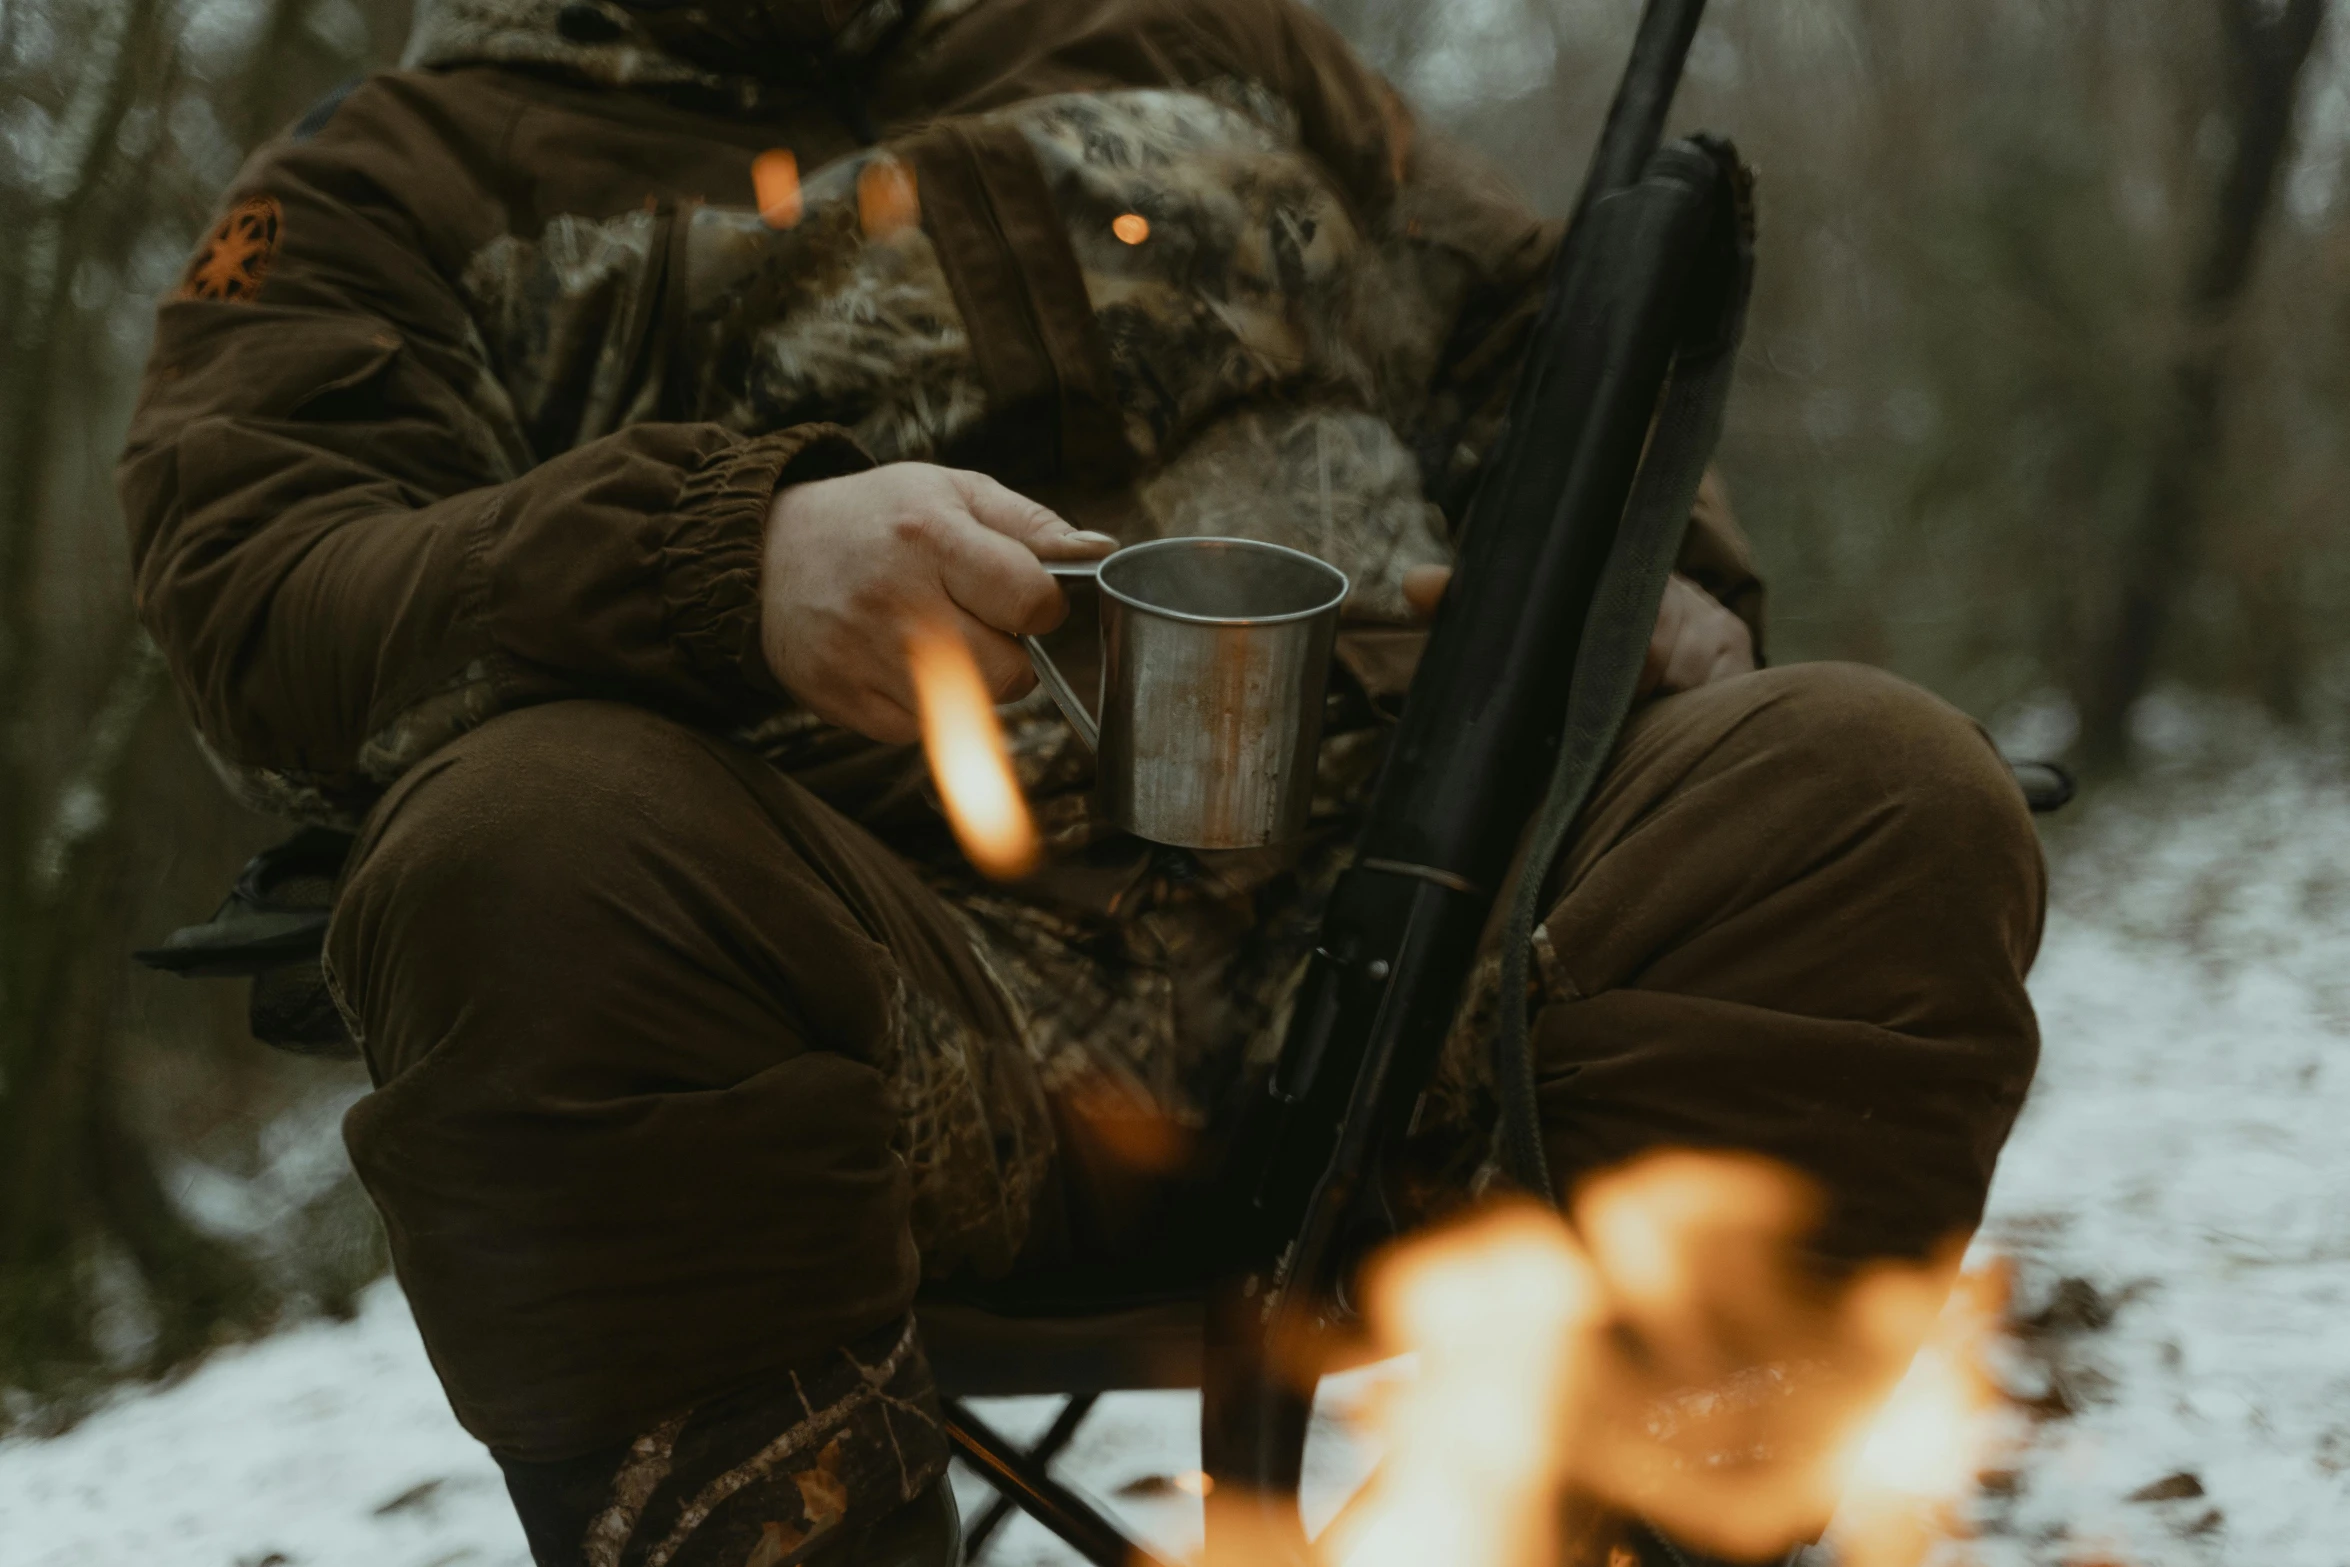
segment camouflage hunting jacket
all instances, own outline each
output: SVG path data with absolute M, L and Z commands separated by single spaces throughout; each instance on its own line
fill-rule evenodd
M 251 804 L 300 819 L 349 822 L 432 748 L 503 709 L 571 694 L 621 697 L 747 735 L 879 831 L 914 830 L 925 809 L 912 756 L 816 726 L 777 688 L 758 653 L 761 522 L 776 486 L 905 458 L 980 468 L 1118 537 L 1246 532 L 1307 547 L 1352 575 L 1353 667 L 1370 686 L 1399 684 L 1411 655 L 1375 634 L 1402 621 L 1401 571 L 1449 557 L 1451 518 L 1493 432 L 1555 237 L 1482 168 L 1418 126 L 1394 92 L 1293 0 L 744 0 L 644 13 L 558 0 L 444 0 L 424 6 L 408 68 L 362 82 L 255 155 L 161 317 L 121 473 L 141 611 L 220 770 Z M 1041 705 L 1014 736 L 1049 826 L 1064 843 L 1088 835 L 1081 763 Z M 1760 598 L 1743 544 L 1720 514 L 1700 517 L 1685 566 L 1750 619 Z M 760 210 L 754 167 L 788 153 L 790 211 Z

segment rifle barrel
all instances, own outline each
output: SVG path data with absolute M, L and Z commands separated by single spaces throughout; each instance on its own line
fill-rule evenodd
M 1576 210 L 1577 217 L 1599 197 L 1637 182 L 1658 147 L 1692 41 L 1705 9 L 1705 0 L 1646 0 L 1629 60 L 1595 148 Z
M 1307 1556 L 1294 1502 L 1310 1405 L 1274 1361 L 1275 1346 L 1304 1343 L 1330 1306 L 1360 1242 L 1383 1151 L 1401 1135 L 1454 1018 L 1495 898 L 1555 769 L 1580 642 L 1683 331 L 1695 260 L 1716 212 L 1718 168 L 1696 148 L 1667 157 L 1664 177 L 1647 178 L 1704 0 L 1650 0 L 1528 343 L 1506 430 L 1471 502 L 1454 581 L 1439 609 L 1357 841 L 1357 860 L 1333 889 L 1278 1063 L 1226 1151 L 1218 1221 L 1231 1225 L 1243 1272 L 1214 1304 L 1203 1394 L 1203 1455 L 1218 1484 L 1207 1521 L 1211 1559 L 1224 1560 L 1236 1539 L 1283 1540 L 1297 1561 Z

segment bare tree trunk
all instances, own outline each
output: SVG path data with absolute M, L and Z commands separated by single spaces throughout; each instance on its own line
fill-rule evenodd
M 232 1250 L 191 1228 L 169 1200 L 151 1154 L 131 1130 L 113 1065 L 124 955 L 110 907 L 120 900 L 129 837 L 117 812 L 139 732 L 153 716 L 162 680 L 161 658 L 134 632 L 49 820 L 36 837 L 18 895 L 30 914 L 17 972 L 19 1005 L 11 1009 L 7 1079 L 0 1096 L 0 1375 L 39 1394 L 70 1393 L 98 1358 L 89 1339 L 91 1242 L 102 1236 L 134 1269 L 155 1312 L 157 1334 L 142 1369 L 160 1371 L 207 1345 L 223 1325 L 256 1321 L 267 1311 L 266 1293 L 252 1267 Z
M 39 107 L 21 157 L 0 167 L 0 1389 L 26 1389 L 43 1417 L 73 1412 L 77 1393 L 124 1369 L 157 1372 L 268 1318 L 277 1266 L 201 1232 L 171 1198 L 158 1145 L 134 1075 L 158 1059 L 154 1018 L 208 1011 L 129 980 L 127 948 L 156 933 L 143 903 L 173 878 L 174 827 L 195 819 L 231 827 L 205 848 L 244 847 L 251 834 L 183 798 L 212 786 L 183 746 L 163 745 L 162 666 L 114 583 L 115 612 L 59 615 L 47 592 L 101 604 L 89 575 L 115 558 L 93 535 L 115 525 L 92 455 L 116 443 L 131 394 L 120 339 L 144 305 L 154 247 L 184 245 L 222 170 L 339 79 L 393 56 L 406 32 L 410 0 L 358 0 L 366 41 L 310 27 L 319 0 L 251 0 L 258 28 L 241 69 L 195 75 L 180 47 L 185 0 L 0 0 L 0 92 Z M 91 1333 L 101 1290 L 120 1280 L 141 1295 L 154 1331 L 138 1364 Z M 56 42 L 37 57 L 19 57 L 18 42 L 38 31 Z M 201 1042 L 184 1021 L 168 1048 Z M 200 914 L 204 909 L 173 898 L 171 914 Z
M 2159 446 L 2141 520 L 2123 548 L 2107 638 L 2086 673 L 2082 732 L 2086 756 L 2094 766 L 2118 766 L 2129 759 L 2129 716 L 2146 688 L 2177 602 L 2192 573 L 2198 529 L 2222 446 L 2232 330 L 2290 141 L 2301 76 L 2324 18 L 2324 0 L 2289 0 L 2273 10 L 2261 0 L 2220 0 L 2230 51 L 2233 148 L 2200 264 L 2193 277 L 2184 310 L 2185 335 L 2174 368 L 2170 437 Z
M 223 1328 L 261 1321 L 269 1301 L 251 1262 L 191 1227 L 169 1198 L 151 1153 L 132 1126 L 113 1064 L 123 1027 L 124 908 L 132 835 L 119 814 L 141 733 L 163 687 L 160 658 L 127 616 L 88 635 L 113 649 L 108 691 L 77 737 L 60 746 L 35 701 L 88 663 L 90 649 L 48 646 L 35 629 L 41 547 L 84 519 L 51 515 L 60 436 L 56 383 L 108 321 L 75 305 L 75 273 L 87 261 L 115 265 L 153 221 L 149 168 L 124 138 L 135 107 L 166 102 L 177 79 L 177 0 L 125 0 L 96 10 L 101 22 L 10 232 L 0 246 L 0 694 L 0 1385 L 65 1396 L 106 1368 L 90 1334 L 94 1258 L 102 1248 L 129 1264 L 154 1311 L 156 1333 L 144 1370 L 159 1371 L 210 1343 Z M 279 0 L 241 85 L 246 121 L 261 125 L 286 84 L 273 66 L 296 41 L 310 0 Z M 63 752 L 62 770 L 40 759 Z
M 59 1226 L 73 1220 L 55 1207 L 47 1155 L 55 1146 L 61 1082 L 52 1040 L 58 1024 L 60 910 L 34 862 L 42 828 L 32 718 L 37 656 L 33 565 L 46 477 L 50 398 L 44 394 L 65 333 L 71 279 L 86 216 L 114 171 L 117 141 L 156 34 L 157 0 L 132 0 L 97 40 L 33 186 L 39 207 L 14 256 L 0 318 L 7 359 L 0 376 L 0 1147 L 7 1150 L 7 1209 L 0 1212 L 0 1367 L 11 1381 L 37 1382 L 35 1344 L 72 1347 L 76 1324 L 59 1317 L 77 1293 L 72 1264 L 52 1258 Z M 60 843 L 60 869 L 76 857 Z
M 116 14 L 112 37 L 101 37 L 38 175 L 40 208 L 16 256 L 0 306 L 0 340 L 7 352 L 0 374 L 0 964 L 23 945 L 17 898 L 10 883 L 25 867 L 37 807 L 27 791 L 34 579 L 32 560 L 48 470 L 49 384 L 70 310 L 70 290 L 83 232 L 97 197 L 115 171 L 119 135 L 156 37 L 158 0 L 133 0 Z M 0 967 L 0 1016 L 9 1008 L 14 976 Z

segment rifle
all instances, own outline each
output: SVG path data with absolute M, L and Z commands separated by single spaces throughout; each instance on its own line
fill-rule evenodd
M 1404 1133 L 1451 1027 L 1501 889 L 1522 866 L 1502 938 L 1502 1033 L 1495 1046 L 1505 1168 L 1519 1184 L 1552 1199 L 1536 1118 L 1524 1006 L 1527 943 L 1545 877 L 1629 710 L 1655 614 L 1720 423 L 1752 273 L 1750 181 L 1728 144 L 1704 139 L 1658 143 L 1704 0 L 1647 0 L 1631 57 L 1552 270 L 1500 443 L 1469 505 L 1458 563 L 1407 698 L 1349 869 L 1334 887 L 1278 1063 L 1242 1115 L 1222 1168 L 1218 1220 L 1237 1226 L 1238 1268 L 1211 1303 L 1201 1445 L 1210 1476 L 1209 1560 L 1245 1536 L 1259 1552 L 1275 1536 L 1302 1561 L 1306 1540 L 1294 1507 L 1311 1398 L 1277 1361 L 1277 1347 L 1308 1341 L 1344 1311 L 1341 1293 L 1352 1267 L 1396 1226 L 1379 1212 L 1383 1156 Z

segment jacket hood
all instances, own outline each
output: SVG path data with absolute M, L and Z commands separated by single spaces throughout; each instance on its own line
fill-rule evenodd
M 424 0 L 403 64 L 420 68 L 491 64 L 555 67 L 615 86 L 696 85 L 743 93 L 764 84 L 805 82 L 831 65 L 865 56 L 894 34 L 920 0 Z

